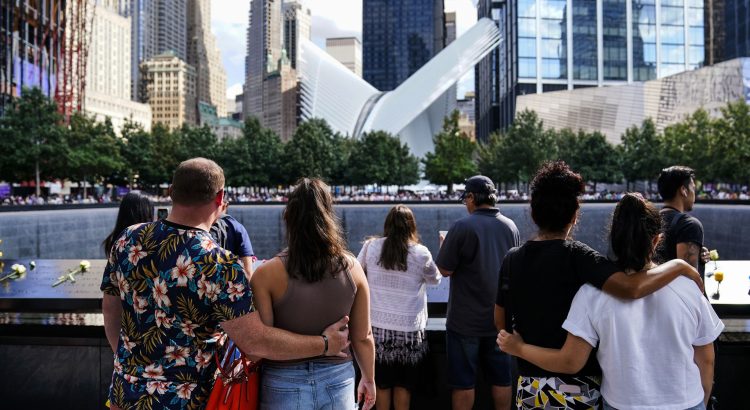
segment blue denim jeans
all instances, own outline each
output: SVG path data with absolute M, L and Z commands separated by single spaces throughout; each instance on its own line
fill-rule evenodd
M 702 401 L 701 403 L 693 407 L 691 407 L 685 410 L 705 410 L 706 408 Z M 603 400 L 603 405 L 602 409 L 605 410 L 617 410 L 617 409 L 613 407 L 606 402 L 606 400 Z
M 355 373 L 352 362 L 333 364 L 310 361 L 294 365 L 280 366 L 268 365 L 264 366 L 261 378 L 261 389 L 260 406 L 261 410 L 284 409 L 356 409 L 355 394 Z

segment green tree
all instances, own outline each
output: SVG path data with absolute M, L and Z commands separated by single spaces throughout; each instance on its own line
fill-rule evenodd
M 65 163 L 68 156 L 68 149 L 65 141 L 66 129 L 62 124 L 62 118 L 58 112 L 56 104 L 44 95 L 39 88 L 28 89 L 24 88 L 20 97 L 13 100 L 0 120 L 0 135 L 2 142 L 0 146 L 0 171 L 2 175 L 17 181 L 35 179 L 36 183 L 36 194 L 40 195 L 40 185 L 42 180 L 66 177 L 65 172 Z
M 705 110 L 699 109 L 682 121 L 666 127 L 663 134 L 663 157 L 665 161 L 664 166 L 680 164 L 688 166 L 696 170 L 701 179 L 711 177 L 709 164 L 712 160 L 709 150 L 709 140 L 714 131 L 714 121 Z
M 479 146 L 478 167 L 480 173 L 490 178 L 497 183 L 514 183 L 518 181 L 518 174 L 513 161 L 512 148 L 507 134 L 498 132 L 491 135 L 487 143 Z
M 327 179 L 340 169 L 342 158 L 337 158 L 338 148 L 334 134 L 329 125 L 323 119 L 313 119 L 303 123 L 298 127 L 290 141 L 285 145 L 282 158 L 283 182 L 293 183 L 301 177 L 317 177 Z
M 543 123 L 533 111 L 525 110 L 517 115 L 512 125 L 508 130 L 493 137 L 481 156 L 480 161 L 484 170 L 497 176 L 496 182 L 515 182 L 518 187 L 521 181 L 529 182 L 543 162 L 557 157 L 557 150 L 555 142 L 556 133 L 552 130 L 546 131 L 543 127 Z
M 333 164 L 330 173 L 327 178 L 332 185 L 349 185 L 352 183 L 348 166 L 356 143 L 355 139 L 344 136 L 339 133 L 334 133 L 332 137 L 332 153 L 335 160 Z
M 180 162 L 192 158 L 201 157 L 213 160 L 217 160 L 219 156 L 219 143 L 216 136 L 207 125 L 200 127 L 189 126 L 185 124 L 179 129 L 173 131 L 174 137 L 178 142 L 178 152 L 176 157 Z
M 654 121 L 650 118 L 646 118 L 643 122 L 640 127 L 634 125 L 626 130 L 626 131 L 621 137 L 622 142 L 618 147 L 620 154 L 623 174 L 629 185 L 639 180 L 645 180 L 651 182 L 665 163 L 665 161 L 662 156 L 662 151 L 663 142 L 657 133 Z
M 70 150 L 67 163 L 68 177 L 73 180 L 82 181 L 86 183 L 93 183 L 101 181 L 108 176 L 121 170 L 124 166 L 123 160 L 120 154 L 119 142 L 109 119 L 103 122 L 98 122 L 93 118 L 81 113 L 75 113 L 70 117 L 69 131 L 67 135 L 67 142 Z M 87 197 L 87 189 L 85 184 L 83 194 Z
M 232 186 L 246 186 L 269 187 L 274 185 L 280 181 L 281 177 L 280 169 L 282 161 L 283 145 L 278 135 L 268 128 L 263 128 L 257 118 L 253 117 L 245 121 L 242 137 L 235 139 L 224 139 L 220 145 L 219 161 L 224 169 L 227 183 Z
M 145 131 L 141 125 L 127 121 L 121 131 L 121 155 L 125 162 L 124 166 L 125 178 L 132 189 L 139 180 L 150 185 L 155 181 L 159 181 L 161 176 L 158 164 L 161 158 L 156 151 L 154 140 L 149 132 Z
M 576 133 L 569 129 L 564 129 L 556 133 L 557 149 L 557 158 L 564 161 L 575 171 L 581 174 L 586 181 L 593 182 L 595 191 L 597 182 L 617 182 L 622 178 L 620 156 L 613 144 L 609 143 L 604 135 L 599 132 L 590 133 L 580 130 Z
M 384 131 L 374 131 L 365 134 L 354 143 L 348 166 L 351 184 L 362 185 L 373 183 L 381 185 L 405 185 L 419 182 L 419 163 L 417 158 L 411 154 L 408 145 L 401 142 L 399 138 Z
M 710 173 L 713 177 L 720 181 L 745 184 L 750 182 L 750 143 L 750 109 L 745 101 L 740 100 L 729 104 L 721 110 L 723 115 L 716 123 L 715 128 L 716 132 L 711 135 L 709 153 L 711 158 Z
M 446 184 L 450 195 L 453 191 L 453 184 L 461 182 L 478 172 L 478 167 L 474 160 L 474 156 L 477 151 L 477 144 L 461 131 L 458 125 L 459 112 L 456 110 L 445 118 L 442 131 L 433 137 L 434 145 L 434 152 L 428 152 L 423 160 L 425 178 L 435 184 Z

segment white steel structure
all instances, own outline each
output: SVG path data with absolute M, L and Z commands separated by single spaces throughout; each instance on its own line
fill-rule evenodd
M 463 35 L 444 49 L 397 88 L 389 92 L 380 92 L 328 54 L 309 41 L 301 42 L 302 53 L 298 66 L 301 83 L 300 102 L 303 119 L 324 118 L 334 130 L 356 138 L 369 131 L 382 130 L 398 136 L 409 145 L 412 153 L 420 157 L 433 149 L 432 137 L 440 131 L 451 96 L 445 92 L 500 43 L 500 33 L 496 25 L 489 19 L 482 19 Z

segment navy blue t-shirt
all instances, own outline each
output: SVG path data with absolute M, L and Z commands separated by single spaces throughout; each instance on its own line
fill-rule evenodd
M 497 332 L 494 323 L 494 307 L 499 274 L 503 258 L 509 249 L 520 245 L 520 235 L 514 222 L 501 214 L 497 208 L 478 208 L 470 215 L 459 220 L 450 228 L 435 263 L 444 270 L 451 271 L 446 328 L 461 335 L 474 337 L 495 336 Z
M 229 251 L 239 257 L 252 257 L 254 254 L 250 239 L 247 231 L 242 224 L 230 215 L 224 215 L 213 224 L 210 230 L 211 235 L 221 247 Z

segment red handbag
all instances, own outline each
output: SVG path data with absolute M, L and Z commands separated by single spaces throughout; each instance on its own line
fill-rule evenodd
M 259 386 L 260 382 L 259 367 L 260 362 L 254 362 L 247 358 L 237 347 L 233 342 L 227 341 L 228 346 L 222 360 L 220 360 L 218 350 L 215 355 L 218 371 L 217 378 L 210 395 L 206 410 L 257 410 L 259 403 Z

